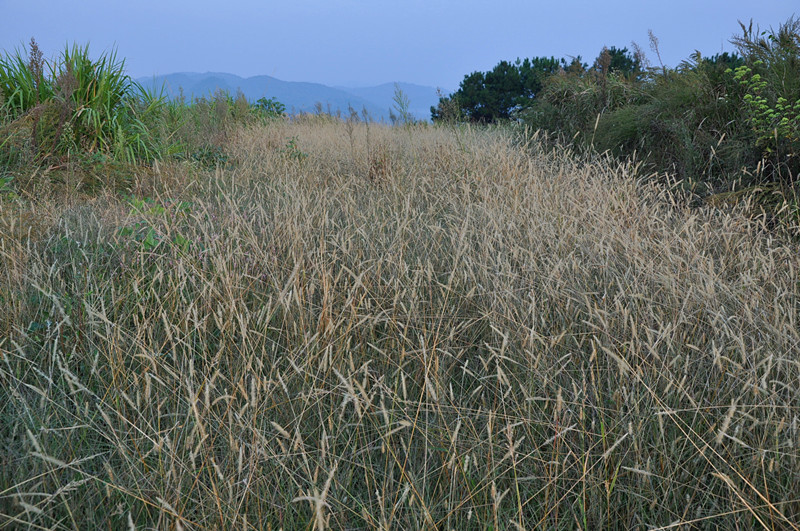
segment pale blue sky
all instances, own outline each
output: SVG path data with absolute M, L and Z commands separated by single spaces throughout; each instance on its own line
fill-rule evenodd
M 411 0 L 403 2 L 384 0 L 298 0 L 279 2 L 248 0 L 160 0 L 0 0 L 0 48 L 6 50 L 23 45 L 34 35 L 47 56 L 57 54 L 66 42 L 88 43 L 96 54 L 116 46 L 120 56 L 125 57 L 128 70 L 134 77 L 183 71 L 223 71 L 245 76 L 265 74 L 289 81 L 311 81 L 334 85 L 366 85 L 403 81 L 455 90 L 465 73 L 492 68 L 500 60 L 520 57 L 581 55 L 589 63 L 603 46 L 630 47 L 631 40 L 639 43 L 653 63 L 657 62 L 648 45 L 648 28 L 659 38 L 663 61 L 672 67 L 698 49 L 706 56 L 733 48 L 727 41 L 740 30 L 736 20 L 753 20 L 763 28 L 776 27 L 800 10 L 797 0 L 604 0 L 523 1 L 519 0 Z

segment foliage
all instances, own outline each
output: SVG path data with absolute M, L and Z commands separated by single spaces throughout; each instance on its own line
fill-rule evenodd
M 254 105 L 254 110 L 261 113 L 266 117 L 277 118 L 281 117 L 285 115 L 286 108 L 284 104 L 271 97 L 271 98 L 262 97 L 257 100 Z
M 491 71 L 485 72 L 476 71 L 464 77 L 457 92 L 445 98 L 441 98 L 438 107 L 431 109 L 433 121 L 439 120 L 442 112 L 451 102 L 455 102 L 463 116 L 473 122 L 489 123 L 510 119 L 515 112 L 528 105 L 542 88 L 544 79 L 549 75 L 560 70 L 565 63 L 552 57 L 536 57 L 532 59 L 518 59 L 513 63 L 501 61 Z
M 437 89 L 437 93 L 439 100 L 436 106 L 431 106 L 430 110 L 432 122 L 441 123 L 452 124 L 463 121 L 464 117 L 463 113 L 457 101 L 450 95 L 445 95 L 441 89 Z
M 249 127 L 283 119 L 285 115 L 285 105 L 273 98 L 263 97 L 251 104 L 240 90 L 234 96 L 226 91 L 218 90 L 211 95 L 197 97 L 188 102 L 179 100 L 169 102 L 163 117 L 166 129 L 172 137 L 174 145 L 173 154 L 181 159 L 198 162 L 202 167 L 213 167 L 218 164 L 227 164 L 229 159 L 225 149 L 232 134 L 242 126 Z
M 131 215 L 141 218 L 145 218 L 120 228 L 118 234 L 125 241 L 129 239 L 139 245 L 139 249 L 145 253 L 153 253 L 162 245 L 173 246 L 176 251 L 184 254 L 190 252 L 194 246 L 192 241 L 173 228 L 167 236 L 162 229 L 156 227 L 151 220 L 160 216 L 168 215 L 175 219 L 183 219 L 191 213 L 193 206 L 192 202 L 182 201 L 169 201 L 159 202 L 149 197 L 142 198 L 128 197 L 128 201 L 131 208 Z
M 721 53 L 705 58 L 699 51 L 671 70 L 662 64 L 657 39 L 650 31 L 650 44 L 661 66 L 652 68 L 635 42 L 632 49 L 614 47 L 603 49 L 590 67 L 579 59 L 511 62 L 502 61 L 490 72 L 474 72 L 464 77 L 457 93 L 441 97 L 438 106 L 431 109 L 433 121 L 493 122 L 514 119 L 551 134 L 550 138 L 574 143 L 579 149 L 594 149 L 623 158 L 633 157 L 643 161 L 650 172 L 674 174 L 681 186 L 702 196 L 748 187 L 758 192 L 760 185 L 776 185 L 780 200 L 767 207 L 781 209 L 784 203 L 793 201 L 798 192 L 792 188 L 800 171 L 800 20 L 791 18 L 776 30 L 761 31 L 757 26 L 741 24 L 742 34 L 732 39 L 738 53 Z
M 286 143 L 285 147 L 281 151 L 289 161 L 290 160 L 301 163 L 307 159 L 309 155 L 301 150 L 298 144 L 299 140 L 298 136 L 292 136 Z
M 751 21 L 748 25 L 740 22 L 741 34 L 733 38 L 732 42 L 745 60 L 745 65 L 735 65 L 733 75 L 746 89 L 742 96 L 744 105 L 748 113 L 747 120 L 757 136 L 762 156 L 771 170 L 773 180 L 794 181 L 800 173 L 800 140 L 798 136 L 798 116 L 800 97 L 800 18 L 793 16 L 776 29 L 762 30 Z
M 602 51 L 597 63 L 602 63 L 606 64 L 605 68 L 610 72 L 616 73 L 628 77 L 641 75 L 642 71 L 642 67 L 641 60 L 630 52 L 627 48 L 617 48 L 613 46 Z M 607 63 L 604 54 L 607 54 L 608 58 Z
M 4 178 L 4 188 L 21 187 L 30 190 L 40 184 L 79 180 L 79 188 L 85 192 L 93 192 L 103 186 L 125 189 L 131 185 L 134 167 L 151 165 L 153 161 L 171 158 L 196 163 L 202 168 L 211 168 L 229 161 L 225 146 L 232 132 L 241 126 L 251 126 L 281 119 L 285 116 L 285 106 L 273 98 L 262 98 L 251 104 L 240 92 L 235 95 L 222 91 L 187 102 L 184 98 L 168 101 L 163 90 L 145 88 L 126 75 L 124 60 L 118 59 L 115 51 L 92 58 L 88 46 L 68 45 L 55 61 L 47 61 L 33 38 L 27 51 L 18 50 L 0 57 L 0 160 L 9 175 Z
M 576 141 L 578 145 L 612 153 L 622 158 L 635 156 L 644 159 L 652 171 L 674 174 L 684 187 L 702 196 L 771 182 L 792 185 L 800 169 L 800 143 L 797 138 L 800 106 L 800 24 L 793 18 L 777 29 L 764 32 L 742 24 L 743 35 L 732 40 L 738 52 L 705 57 L 698 52 L 675 68 L 648 68 L 638 54 L 632 55 L 625 49 L 604 49 L 592 67 L 584 71 L 560 72 L 547 78 L 543 88 L 531 104 L 520 115 L 527 124 L 554 133 L 559 138 Z M 793 197 L 794 192 L 785 188 L 781 193 Z M 650 36 L 657 54 L 657 38 Z
M 601 100 L 605 98 L 607 79 L 611 75 L 623 78 L 638 78 L 642 73 L 642 66 L 639 58 L 624 48 L 604 48 L 591 70 L 578 56 L 570 60 L 542 57 L 518 59 L 513 63 L 501 61 L 489 72 L 477 71 L 465 76 L 456 92 L 447 97 L 441 97 L 438 106 L 430 108 L 433 120 L 438 121 L 446 107 L 454 105 L 458 107 L 460 115 L 473 122 L 490 123 L 509 120 L 527 112 L 535 103 L 538 96 L 546 86 L 546 80 L 556 74 L 561 74 L 576 78 L 584 77 L 588 74 L 600 80 L 601 90 Z
M 577 136 L 591 144 L 599 115 L 613 111 L 623 106 L 644 101 L 643 94 L 640 86 L 615 73 L 591 71 L 574 73 L 563 71 L 549 77 L 538 97 L 529 107 L 520 113 L 523 120 L 571 139 Z
M 39 161 L 66 156 L 79 150 L 87 153 L 104 152 L 124 161 L 149 160 L 159 157 L 161 147 L 148 126 L 149 121 L 160 112 L 163 102 L 161 95 L 144 89 L 124 73 L 124 60 L 118 60 L 114 51 L 102 55 L 94 61 L 90 56 L 88 46 L 68 45 L 55 62 L 48 63 L 33 39 L 27 61 L 20 50 L 0 59 L 0 90 L 9 120 L 4 127 L 12 137 L 19 131 L 30 136 L 29 148 L 33 160 Z
M 734 79 L 740 82 L 746 89 L 744 100 L 748 110 L 748 120 L 757 136 L 757 140 L 764 148 L 766 152 L 771 153 L 777 149 L 776 144 L 783 142 L 792 143 L 800 141 L 800 99 L 792 103 L 780 95 L 772 105 L 764 93 L 768 86 L 768 82 L 746 65 L 738 66 L 733 72 Z M 752 64 L 756 67 L 763 65 L 763 61 L 757 60 Z

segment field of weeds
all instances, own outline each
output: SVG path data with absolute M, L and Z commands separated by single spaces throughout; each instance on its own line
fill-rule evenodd
M 544 148 L 535 136 L 513 135 L 502 130 L 414 126 L 396 128 L 319 118 L 280 121 L 231 133 L 225 162 L 212 169 L 186 163 L 155 164 L 151 171 L 130 177 L 131 194 L 91 197 L 43 185 L 36 195 L 3 198 L 0 207 L 0 528 L 61 529 L 689 529 L 796 529 L 800 524 L 800 334 L 798 327 L 800 255 L 796 241 L 732 211 L 690 208 L 656 186 L 635 179 L 633 167 Z

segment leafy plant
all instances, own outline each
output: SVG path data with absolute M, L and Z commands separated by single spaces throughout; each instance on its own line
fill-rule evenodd
M 166 209 L 162 206 L 158 204 L 151 198 L 145 198 L 141 199 L 134 197 L 132 197 L 128 200 L 131 207 L 132 213 L 147 215 L 157 215 L 165 213 Z
M 50 99 L 54 96 L 54 88 L 52 84 L 52 79 L 45 77 L 46 63 L 35 39 L 31 39 L 29 46 L 31 51 L 26 58 L 24 53 L 18 50 L 13 53 L 0 58 L 0 92 L 4 109 L 13 118 L 30 109 L 40 102 Z
M 214 146 L 203 146 L 193 153 L 191 155 L 191 159 L 195 161 L 205 168 L 213 168 L 217 166 L 223 166 L 227 164 L 229 160 L 229 157 L 222 147 Z
M 301 163 L 307 159 L 309 155 L 301 150 L 298 145 L 299 138 L 296 136 L 292 136 L 287 142 L 285 146 L 281 151 L 287 159 Z
M 0 88 L 4 110 L 12 121 L 11 129 L 29 129 L 35 157 L 39 159 L 64 156 L 76 150 L 92 153 L 101 152 L 110 154 L 118 160 L 129 162 L 140 160 L 148 161 L 161 156 L 162 148 L 151 127 L 153 119 L 158 116 L 165 100 L 160 94 L 145 90 L 125 73 L 124 60 L 118 59 L 115 51 L 102 55 L 97 59 L 91 59 L 88 46 L 68 45 L 55 62 L 45 62 L 37 44 L 32 39 L 27 59 L 20 50 L 0 58 Z
M 286 108 L 284 104 L 272 97 L 270 98 L 262 97 L 257 100 L 253 106 L 255 110 L 264 116 L 274 118 L 280 117 L 285 115 Z
M 749 111 L 748 120 L 757 136 L 758 143 L 769 153 L 773 152 L 776 148 L 776 144 L 782 141 L 793 142 L 800 140 L 800 99 L 794 102 L 789 101 L 780 95 L 772 105 L 765 95 L 768 83 L 760 74 L 756 73 L 748 66 L 742 65 L 731 71 L 736 79 L 747 91 L 743 99 Z M 763 65 L 763 61 L 759 60 L 753 63 L 758 66 Z
M 119 235 L 131 237 L 140 244 L 145 252 L 150 252 L 156 249 L 161 241 L 162 238 L 154 228 L 146 222 L 141 221 L 128 226 L 124 227 L 119 230 Z
M 176 230 L 170 231 L 169 237 L 165 237 L 152 223 L 149 218 L 168 215 L 173 219 L 186 217 L 191 211 L 193 207 L 193 203 L 186 201 L 173 201 L 157 202 L 150 197 L 140 198 L 131 196 L 126 198 L 131 210 L 131 214 L 145 218 L 123 227 L 119 229 L 118 235 L 131 238 L 140 245 L 142 250 L 146 252 L 152 252 L 164 241 L 170 242 L 183 252 L 187 252 L 193 248 L 193 242 Z

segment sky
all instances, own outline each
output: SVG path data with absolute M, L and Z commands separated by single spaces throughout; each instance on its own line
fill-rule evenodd
M 183 72 L 226 72 L 243 76 L 268 75 L 287 81 L 307 81 L 354 87 L 400 81 L 454 90 L 467 73 L 489 70 L 501 60 L 540 56 L 572 57 L 580 55 L 590 64 L 604 46 L 629 47 L 635 40 L 655 66 L 659 62 L 649 45 L 648 29 L 658 38 L 662 63 L 673 67 L 699 49 L 704 56 L 734 49 L 729 38 L 740 33 L 738 21 L 753 21 L 763 29 L 777 27 L 800 10 L 799 0 L 559 0 L 542 1 L 504 0 L 290 0 L 281 2 L 250 0 L 0 0 L 0 49 L 7 51 L 22 47 L 34 36 L 47 57 L 56 56 L 67 43 L 89 44 L 93 55 L 114 49 L 125 59 L 128 74 L 137 77 Z

